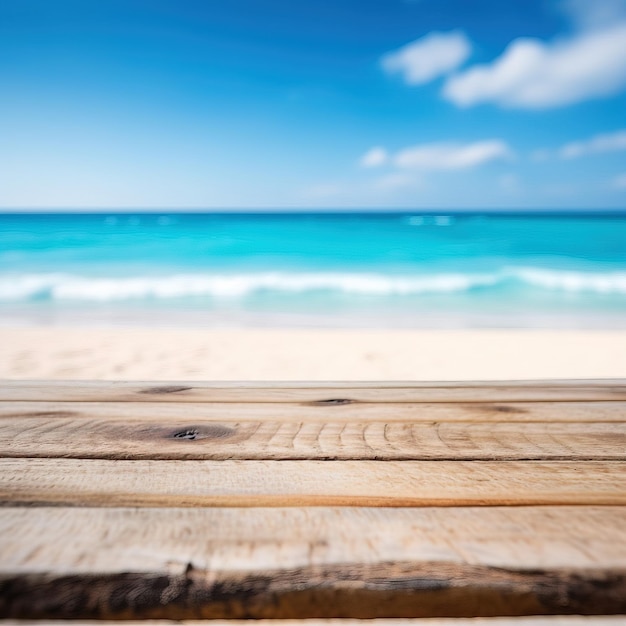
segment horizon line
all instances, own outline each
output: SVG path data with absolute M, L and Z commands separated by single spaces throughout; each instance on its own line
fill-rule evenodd
M 222 215 L 237 214 L 241 215 L 264 214 L 278 215 L 283 214 L 330 214 L 334 215 L 345 214 L 442 214 L 475 214 L 480 213 L 505 214 L 615 214 L 626 213 L 626 207 L 613 208 L 609 207 L 597 208 L 548 207 L 536 208 L 471 208 L 467 207 L 391 208 L 372 208 L 368 207 L 332 208 L 309 207 L 297 208 L 276 208 L 242 207 L 234 208 L 186 207 L 182 208 L 166 207 L 97 207 L 91 208 L 69 207 L 26 207 L 22 208 L 0 207 L 0 215 L 41 214 L 60 214 L 101 215 L 142 213 L 147 215 L 178 214 L 209 214 Z

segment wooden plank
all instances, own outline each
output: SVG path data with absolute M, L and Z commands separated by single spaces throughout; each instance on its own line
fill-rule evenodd
M 6 459 L 0 459 L 0 500 L 6 504 L 64 504 L 88 506 L 325 506 L 426 506 L 580 504 L 626 505 L 626 462 L 516 461 L 401 461 L 187 461 L 47 459 Z
M 398 509 L 323 508 L 271 509 L 91 509 L 45 508 L 0 510 L 0 614 L 6 617 L 82 619 L 209 618 L 407 617 L 626 613 L 626 507 L 564 507 L 424 508 Z
M 288 460 L 338 459 L 345 460 L 542 460 L 626 460 L 626 422 L 573 423 L 517 422 L 508 423 L 464 422 L 305 422 L 246 422 L 172 419 L 134 420 L 51 417 L 50 418 L 0 418 L 0 457 L 50 457 L 103 459 Z
M 241 422 L 266 421 L 320 421 L 439 422 L 453 421 L 475 422 L 626 422 L 626 402 L 543 402 L 521 403 L 357 403 L 320 405 L 308 403 L 172 403 L 104 402 L 37 402 L 17 401 L 13 402 L 0 402 L 0 418 L 28 419 L 33 418 L 47 418 L 149 420 L 157 419 L 234 421 Z
M 309 383 L 278 382 L 274 383 L 234 382 L 207 383 L 193 382 L 152 383 L 148 382 L 70 381 L 4 381 L 0 387 L 0 401 L 40 401 L 149 402 L 314 402 L 327 403 L 339 400 L 355 402 L 491 402 L 626 401 L 626 379 L 606 380 L 576 380 L 489 382 L 435 382 Z
M 307 507 L 297 508 L 132 508 L 0 507 L 0 574 L 19 573 L 75 574 L 127 572 L 163 573 L 184 570 L 190 562 L 197 569 L 209 567 L 222 571 L 267 570 L 277 566 L 291 568 L 338 563 L 413 561 L 459 563 L 523 570 L 626 568 L 626 508 L 619 506 L 523 506 L 519 507 L 381 508 Z

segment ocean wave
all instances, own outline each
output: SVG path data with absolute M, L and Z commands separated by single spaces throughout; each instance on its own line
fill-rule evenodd
M 0 301 L 32 301 L 36 300 L 104 302 L 153 299 L 162 300 L 193 297 L 242 298 L 259 292 L 273 292 L 298 294 L 319 291 L 368 296 L 403 296 L 425 294 L 450 294 L 497 288 L 509 284 L 549 291 L 604 294 L 626 294 L 626 272 L 576 272 L 527 267 L 508 267 L 496 272 L 486 273 L 444 273 L 420 275 L 394 275 L 367 273 L 315 272 L 287 273 L 277 272 L 230 274 L 182 274 L 158 277 L 145 276 L 131 277 L 89 277 L 58 273 L 0 276 Z
M 554 291 L 577 292 L 588 292 L 600 294 L 626 294 L 626 272 L 608 272 L 604 273 L 551 270 L 536 268 L 522 268 L 509 269 L 508 274 L 526 285 Z

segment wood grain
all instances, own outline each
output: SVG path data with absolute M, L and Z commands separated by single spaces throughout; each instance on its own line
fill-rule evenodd
M 4 381 L 0 387 L 0 401 L 33 401 L 160 402 L 326 402 L 340 400 L 375 403 L 422 402 L 483 402 L 626 401 L 626 381 L 622 379 L 606 380 L 513 381 L 509 382 L 435 382 L 309 383 L 278 382 L 274 383 L 242 382 L 226 383 L 175 382 L 171 383 L 87 381 Z
M 537 383 L 243 384 L 237 383 L 4 383 L 0 392 L 0 617 L 31 619 L 123 619 L 459 617 L 509 616 L 502 624 L 569 624 L 546 615 L 626 613 L 626 381 L 551 381 Z M 511 616 L 538 615 L 546 622 L 518 622 Z M 595 623 L 575 618 L 572 624 Z
M 0 459 L 0 500 L 6 504 L 43 504 L 97 506 L 319 506 L 330 505 L 353 506 L 432 506 L 566 504 L 591 504 L 626 505 L 626 462 L 514 461 L 386 461 L 189 461 L 46 459 Z
M 626 509 L 622 507 L 535 507 L 371 509 L 350 508 L 254 509 L 0 509 L 0 614 L 6 617 L 105 618 L 310 617 L 459 616 L 626 612 Z
M 143 420 L 102 419 L 54 417 L 0 418 L 0 457 L 54 457 L 108 459 L 284 460 L 523 460 L 559 459 L 564 460 L 626 460 L 626 422 L 607 423 L 563 422 L 495 422 L 326 422 L 268 421 L 246 422 L 181 419 L 148 419 L 146 415 Z
M 185 571 L 189 563 L 196 569 L 212 568 L 223 571 L 268 570 L 279 565 L 288 569 L 327 564 L 402 561 L 455 563 L 524 570 L 626 568 L 626 507 L 616 506 L 567 506 L 366 508 L 352 507 L 253 508 L 136 508 L 0 507 L 0 573 L 45 573 L 69 575 L 88 573 L 142 572 L 156 574 Z
M 626 402 L 548 402 L 514 403 L 360 403 L 335 404 L 287 403 L 195 403 L 71 402 L 17 402 L 0 402 L 0 418 L 30 419 L 63 417 L 75 419 L 168 420 L 172 419 L 250 422 L 257 421 L 313 421 L 326 422 L 330 421 L 431 422 L 558 422 L 626 422 Z

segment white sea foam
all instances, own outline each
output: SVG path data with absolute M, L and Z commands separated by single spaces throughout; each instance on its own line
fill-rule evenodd
M 603 273 L 549 270 L 538 268 L 523 268 L 510 268 L 509 274 L 527 285 L 549 290 L 572 292 L 588 292 L 600 294 L 626 294 L 626 272 L 611 272 Z
M 467 292 L 472 290 L 497 288 L 506 284 L 557 292 L 583 292 L 599 294 L 626 294 L 626 272 L 612 272 L 602 273 L 565 271 L 526 267 L 508 267 L 496 272 L 486 273 L 442 273 L 419 275 L 392 275 L 368 273 L 314 272 L 276 272 L 229 274 L 182 274 L 159 277 L 144 276 L 130 277 L 85 277 L 59 273 L 0 276 L 0 301 L 20 301 L 39 300 L 107 302 L 151 299 L 164 300 L 189 297 L 242 298 L 259 292 L 302 293 L 321 291 L 379 297 L 427 294 L 450 294 Z

